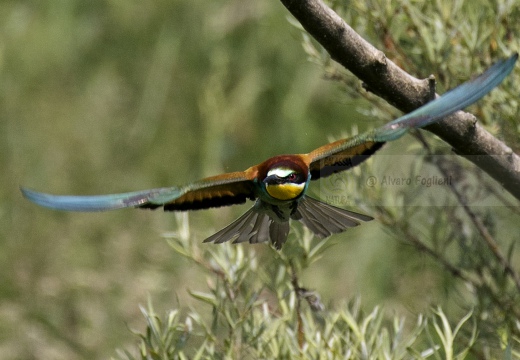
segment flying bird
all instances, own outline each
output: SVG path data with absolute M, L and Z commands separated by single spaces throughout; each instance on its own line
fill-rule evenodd
M 288 236 L 290 219 L 300 221 L 318 237 L 323 238 L 374 219 L 372 217 L 336 207 L 311 197 L 306 194 L 310 182 L 351 168 L 364 161 L 382 147 L 384 143 L 399 138 L 412 128 L 421 128 L 474 103 L 498 85 L 512 70 L 519 54 L 515 54 L 508 59 L 499 61 L 478 77 L 461 85 L 410 113 L 371 131 L 349 138 L 336 141 L 318 148 L 306 154 L 278 155 L 243 171 L 227 173 L 203 179 L 186 185 L 117 194 L 87 196 L 53 195 L 22 188 L 23 195 L 36 204 L 53 209 L 71 211 L 101 211 L 132 207 L 155 209 L 161 207 L 166 211 L 184 211 L 213 208 L 245 203 L 248 199 L 254 201 L 253 207 L 232 223 L 208 238 L 204 242 L 222 243 L 227 241 L 257 243 L 270 241 L 276 249 L 281 249 Z

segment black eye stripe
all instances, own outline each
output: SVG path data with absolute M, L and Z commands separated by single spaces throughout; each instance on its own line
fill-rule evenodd
M 302 174 L 298 173 L 295 172 L 290 174 L 285 177 L 279 179 L 288 180 L 295 183 L 303 182 L 304 179 L 303 178 Z

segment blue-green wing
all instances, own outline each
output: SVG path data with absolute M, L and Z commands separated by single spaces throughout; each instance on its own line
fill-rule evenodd
M 374 139 L 377 141 L 390 141 L 400 137 L 410 128 L 422 128 L 442 118 L 465 108 L 479 100 L 497 86 L 510 74 L 518 58 L 517 53 L 507 59 L 499 61 L 492 66 L 479 76 L 447 92 L 440 97 L 401 117 L 377 129 L 374 133 Z
M 89 212 L 111 210 L 132 207 L 151 208 L 164 207 L 165 210 L 172 211 L 195 210 L 244 203 L 248 199 L 252 200 L 256 197 L 252 178 L 253 174 L 246 172 L 235 172 L 204 179 L 182 187 L 173 187 L 161 188 L 117 194 L 87 196 L 65 195 L 55 195 L 38 192 L 24 188 L 20 189 L 24 196 L 31 201 L 41 206 L 57 210 Z
M 38 192 L 25 188 L 20 189 L 24 196 L 31 201 L 41 206 L 57 210 L 76 211 L 100 211 L 117 209 L 129 207 L 136 207 L 143 206 L 147 204 L 159 204 L 179 197 L 182 193 L 182 189 L 174 187 L 169 188 L 162 188 L 140 191 L 117 194 L 87 196 L 65 195 L 56 195 Z
M 444 94 L 440 97 L 401 117 L 378 128 L 348 139 L 339 140 L 321 147 L 308 154 L 310 165 L 311 176 L 313 180 L 330 175 L 337 172 L 346 170 L 364 161 L 381 147 L 385 142 L 397 139 L 403 135 L 411 128 L 420 128 L 426 126 L 470 105 L 477 101 L 499 84 L 512 70 L 518 57 L 518 53 L 507 59 L 497 62 L 482 74 L 474 79 L 467 82 Z

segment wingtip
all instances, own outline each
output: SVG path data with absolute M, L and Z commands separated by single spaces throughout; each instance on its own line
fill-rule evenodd
M 519 54 L 518 52 L 515 52 L 510 58 L 505 61 L 511 62 L 511 70 L 509 71 L 513 71 L 512 70 L 516 64 L 517 60 L 518 60 Z
M 42 206 L 48 208 L 52 208 L 52 206 L 49 206 L 47 199 L 48 195 L 30 189 L 22 186 L 20 186 L 20 190 L 22 194 L 22 196 L 31 202 L 40 206 Z
M 496 66 L 500 66 L 502 65 L 505 70 L 505 73 L 508 74 L 510 73 L 516 64 L 519 54 L 518 52 L 514 52 L 512 55 L 498 62 L 497 62 Z
M 516 62 L 518 59 L 519 54 L 518 52 L 514 52 L 509 58 L 503 60 L 505 61 L 503 62 L 510 63 L 510 67 L 511 69 L 515 66 Z
M 27 199 L 33 201 L 32 199 L 35 198 L 38 193 L 38 192 L 22 186 L 19 187 L 21 194 L 22 192 L 22 196 Z
M 20 190 L 22 194 L 23 197 L 37 205 L 49 208 L 50 207 L 46 200 L 46 198 L 50 195 L 42 193 L 41 193 L 22 186 L 20 186 Z

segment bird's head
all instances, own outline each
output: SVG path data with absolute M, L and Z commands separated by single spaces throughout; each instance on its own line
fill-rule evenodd
M 308 182 L 309 174 L 308 168 L 304 167 L 297 162 L 288 161 L 286 160 L 278 163 L 271 164 L 266 170 L 265 175 L 262 180 L 267 193 L 274 199 L 284 201 L 289 200 L 293 200 L 301 196 L 306 188 Z

